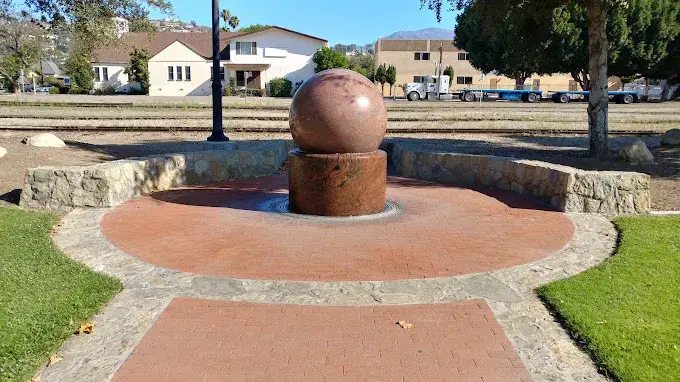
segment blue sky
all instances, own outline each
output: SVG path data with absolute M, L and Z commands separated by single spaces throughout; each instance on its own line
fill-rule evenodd
M 248 0 L 221 0 L 220 7 L 229 9 L 233 14 L 239 17 L 241 27 L 257 23 L 264 24 L 277 25 L 329 40 L 331 46 L 337 43 L 364 45 L 399 30 L 417 30 L 430 27 L 453 28 L 455 17 L 454 12 L 444 12 L 442 23 L 437 23 L 434 13 L 426 9 L 420 10 L 420 0 Z M 195 20 L 198 24 L 210 26 L 211 20 L 211 0 L 172 0 L 177 15 L 184 21 Z M 151 18 L 163 17 L 152 11 Z

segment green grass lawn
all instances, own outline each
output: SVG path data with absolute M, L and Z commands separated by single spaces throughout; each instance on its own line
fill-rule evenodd
M 70 260 L 53 246 L 50 237 L 51 229 L 59 219 L 53 214 L 30 212 L 14 208 L 0 208 L 0 381 L 27 381 L 37 370 L 81 324 L 101 309 L 122 287 L 117 280 L 91 271 L 84 266 Z
M 611 376 L 622 381 L 680 381 L 680 217 L 626 217 L 614 220 L 621 233 L 620 246 L 616 255 L 601 265 L 568 279 L 555 282 L 539 288 L 538 293 L 558 315 L 572 334 L 590 350 L 602 368 Z

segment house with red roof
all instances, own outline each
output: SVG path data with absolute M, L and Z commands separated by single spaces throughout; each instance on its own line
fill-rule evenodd
M 186 96 L 211 94 L 212 62 L 212 46 L 211 33 L 156 32 L 152 33 L 127 33 L 110 46 L 101 47 L 93 53 L 92 61 L 95 77 L 95 89 L 110 87 L 123 94 L 139 87 L 139 84 L 129 82 L 124 70 L 134 49 L 146 49 L 151 55 L 149 62 L 150 86 L 149 95 L 154 96 Z M 280 27 L 272 26 L 253 32 L 220 32 L 221 52 L 219 74 L 224 87 L 233 81 L 236 87 L 252 89 L 266 89 L 267 83 L 274 78 L 286 78 L 294 83 L 305 80 L 313 75 L 315 66 L 312 60 L 313 54 L 327 44 L 326 40 Z

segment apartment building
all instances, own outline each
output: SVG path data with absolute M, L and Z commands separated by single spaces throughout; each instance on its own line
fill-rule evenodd
M 469 60 L 469 54 L 455 46 L 451 40 L 413 40 L 379 39 L 376 43 L 376 66 L 383 64 L 387 66 L 394 65 L 397 70 L 396 95 L 402 95 L 401 84 L 420 81 L 424 75 L 436 75 L 436 66 L 441 59 L 442 67 L 452 66 L 455 74 L 451 80 L 451 89 L 455 91 L 468 88 L 503 89 L 514 89 L 516 85 L 515 79 L 497 75 L 492 73 L 483 73 L 472 66 Z M 533 75 L 524 82 L 523 87 L 547 91 L 568 90 L 580 90 L 577 84 L 569 74 L 554 74 L 541 76 Z M 621 80 L 613 76 L 610 82 L 610 89 L 617 89 L 622 87 Z M 385 93 L 389 95 L 389 89 L 385 86 Z

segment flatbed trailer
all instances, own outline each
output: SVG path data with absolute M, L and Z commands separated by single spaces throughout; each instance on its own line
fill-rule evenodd
M 581 97 L 587 101 L 591 93 L 588 91 L 559 91 L 552 93 L 551 99 L 556 103 L 566 103 L 570 102 L 576 98 L 576 96 Z M 629 104 L 640 100 L 639 92 L 635 91 L 609 91 L 609 97 L 619 104 Z
M 493 89 L 464 89 L 460 91 L 460 100 L 468 102 L 473 102 L 480 97 L 486 98 L 490 94 L 497 94 L 498 99 L 509 100 L 521 100 L 524 102 L 534 103 L 540 101 L 543 96 L 543 91 L 539 90 L 515 90 Z

